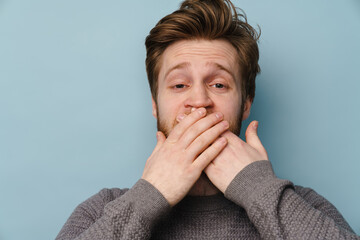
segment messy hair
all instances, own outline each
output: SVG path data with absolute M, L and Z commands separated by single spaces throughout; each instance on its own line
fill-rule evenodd
M 147 54 L 146 59 L 146 69 L 152 96 L 156 103 L 157 100 L 158 77 L 161 66 L 161 57 L 167 47 L 173 43 L 182 40 L 193 40 L 197 39 L 210 40 L 214 40 L 219 39 L 228 41 L 235 48 L 237 52 L 240 75 L 242 79 L 241 86 L 242 102 L 248 99 L 253 102 L 255 94 L 255 79 L 260 70 L 258 63 L 259 57 L 259 52 L 257 42 L 260 35 L 252 26 L 248 24 L 245 13 L 240 9 L 235 7 L 230 0 L 185 0 L 181 5 L 179 9 L 161 19 L 151 31 L 147 37 L 145 42 Z

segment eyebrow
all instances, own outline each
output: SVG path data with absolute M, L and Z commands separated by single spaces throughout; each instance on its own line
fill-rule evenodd
M 218 63 L 214 62 L 206 62 L 205 66 L 206 65 L 209 65 L 214 66 L 218 69 L 226 72 L 232 77 L 235 82 L 236 79 L 234 75 L 229 69 L 222 65 Z M 189 67 L 191 65 L 190 62 L 182 62 L 170 68 L 165 74 L 164 80 L 165 79 L 166 79 L 169 74 L 173 71 L 177 69 L 181 69 Z
M 191 64 L 188 62 L 183 62 L 181 63 L 180 63 L 170 68 L 165 74 L 165 75 L 164 79 L 168 78 L 167 77 L 170 73 L 171 72 L 177 69 L 181 69 L 186 68 Z
M 214 62 L 207 62 L 206 65 L 212 65 L 219 69 L 220 70 L 227 72 L 233 79 L 235 81 L 236 79 L 233 72 L 229 71 L 231 70 L 222 65 L 218 63 Z

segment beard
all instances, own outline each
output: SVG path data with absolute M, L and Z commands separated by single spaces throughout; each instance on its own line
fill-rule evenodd
M 204 196 L 216 194 L 216 193 L 220 192 L 213 183 L 212 183 L 204 172 L 202 172 L 199 178 L 194 184 L 188 193 L 188 195 L 200 196 Z M 244 109 L 243 103 L 239 112 L 231 119 L 226 119 L 229 123 L 229 129 L 227 129 L 239 137 L 240 134 Z M 166 119 L 161 118 L 160 116 L 158 107 L 156 105 L 157 114 L 158 112 L 157 119 L 157 130 L 163 132 L 166 137 L 167 138 L 172 130 L 178 123 L 176 119 L 172 122 L 166 122 Z M 207 112 L 208 115 L 212 112 Z
M 232 119 L 226 119 L 229 123 L 229 129 L 227 129 L 236 135 L 239 136 L 241 131 L 243 113 L 244 109 L 244 105 L 242 104 L 241 104 L 241 108 L 238 114 Z M 167 139 L 171 131 L 178 123 L 176 119 L 171 123 L 168 124 L 165 119 L 163 119 L 159 116 L 162 114 L 158 114 L 157 118 L 157 130 L 163 132 Z M 158 105 L 157 107 L 156 105 L 157 111 L 157 113 L 159 113 Z M 212 112 L 207 112 L 207 115 L 211 113 Z

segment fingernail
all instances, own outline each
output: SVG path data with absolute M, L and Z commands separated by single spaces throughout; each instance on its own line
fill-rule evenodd
M 220 113 L 216 113 L 215 115 L 218 119 L 222 118 L 223 114 L 222 116 L 222 113 L 218 112 Z
M 229 127 L 229 123 L 227 121 L 223 121 L 222 124 L 225 128 L 228 128 Z
M 179 115 L 178 115 L 176 119 L 179 121 L 183 120 L 185 118 L 185 114 L 181 114 Z
M 258 122 L 254 122 L 253 125 L 253 129 L 255 129 L 256 130 L 258 126 Z
M 192 107 L 191 112 L 193 112 L 197 109 L 195 108 L 193 108 Z
M 198 111 L 201 116 L 205 114 L 206 112 L 207 111 L 203 108 L 199 109 L 198 110 Z
M 219 143 L 221 144 L 225 144 L 226 142 L 226 138 L 224 137 L 220 137 L 218 140 Z

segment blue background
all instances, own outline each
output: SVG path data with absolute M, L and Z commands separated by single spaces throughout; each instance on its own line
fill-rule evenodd
M 66 220 L 77 205 L 104 187 L 131 187 L 141 176 L 144 164 L 155 145 L 156 122 L 151 113 L 151 104 L 144 64 L 145 56 L 144 38 L 158 20 L 178 7 L 179 1 L 146 1 L 32 0 L 0 0 L 0 239 L 54 239 Z M 262 30 L 260 45 L 262 74 L 258 77 L 256 95 L 249 121 L 255 119 L 260 121 L 259 135 L 269 154 L 277 175 L 291 180 L 297 184 L 311 187 L 331 201 L 341 212 L 356 232 L 360 235 L 360 158 L 360 110 L 360 83 L 359 79 L 360 57 L 360 0 L 337 1 L 333 0 L 304 1 L 282 0 L 235 0 L 235 4 L 244 9 L 251 24 L 259 24 Z

